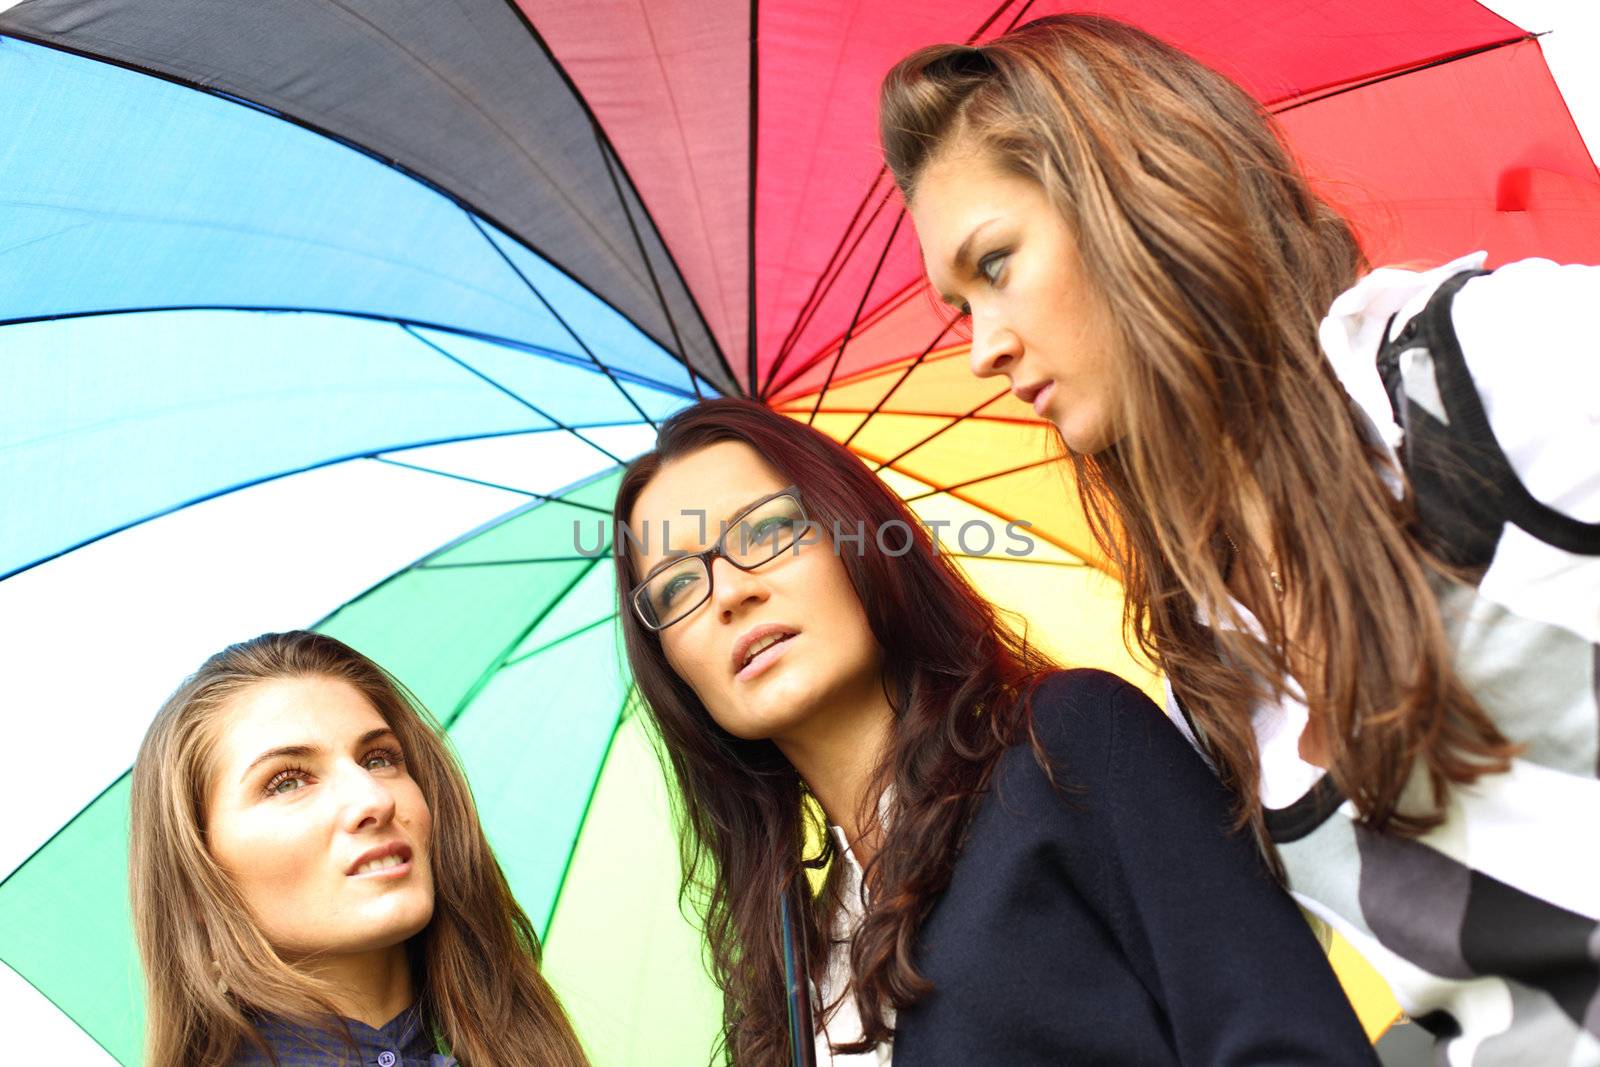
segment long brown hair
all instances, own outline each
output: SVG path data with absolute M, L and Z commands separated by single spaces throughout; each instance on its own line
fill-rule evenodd
M 661 424 L 656 450 L 635 460 L 623 478 L 613 512 L 618 530 L 626 526 L 638 496 L 665 464 L 715 443 L 741 440 L 799 490 L 808 516 L 831 542 L 835 525 L 867 535 L 834 543 L 883 653 L 885 690 L 896 712 L 891 738 L 861 816 L 874 811 L 883 785 L 893 786 L 885 837 L 863 873 L 871 903 L 849 949 L 854 990 L 865 1041 L 840 1049 L 862 1050 L 892 1036 L 883 1008 L 909 1006 L 931 988 L 912 965 L 915 933 L 947 884 L 963 835 L 998 758 L 1009 744 L 1033 740 L 1029 702 L 1032 685 L 1053 664 L 1002 623 L 897 496 L 841 445 L 811 428 L 750 401 L 718 398 L 688 407 Z M 684 902 L 702 911 L 713 973 L 725 996 L 723 1048 L 738 1067 L 788 1064 L 787 1014 L 779 921 L 781 895 L 797 882 L 807 835 L 805 784 L 771 740 L 740 740 L 716 724 L 694 692 L 669 665 L 657 637 L 629 609 L 627 594 L 639 577 L 621 536 L 613 544 L 627 658 L 676 783 Z M 797 908 L 813 980 L 824 974 L 843 865 L 834 862 L 820 892 Z M 903 555 L 889 556 L 872 533 L 890 526 L 895 550 L 908 530 L 912 545 Z M 831 857 L 831 838 L 810 828 L 824 843 L 815 865 Z
M 980 48 L 940 44 L 901 60 L 881 86 L 880 126 L 887 162 L 908 203 L 929 161 L 947 148 L 973 148 L 1002 169 L 1038 183 L 1075 236 L 1087 274 L 1108 309 L 1121 356 L 1116 404 L 1119 443 L 1094 455 L 1072 454 L 1080 497 L 1098 541 L 1121 569 L 1128 624 L 1200 727 L 1240 806 L 1240 821 L 1261 827 L 1260 766 L 1249 710 L 1257 699 L 1282 696 L 1289 676 L 1299 677 L 1323 737 L 1333 780 L 1374 828 L 1414 834 L 1440 822 L 1447 787 L 1505 767 L 1511 748 L 1457 677 L 1430 582 L 1444 572 L 1418 542 L 1409 503 L 1395 500 L 1377 470 L 1383 461 L 1317 343 L 1319 319 L 1367 265 L 1350 225 L 1312 192 L 1264 109 L 1238 85 L 1143 31 L 1103 16 L 1067 15 L 1038 19 Z M 1251 483 L 1266 507 L 1271 553 L 1289 593 L 1287 606 L 1258 595 L 1264 642 L 1246 636 L 1225 584 L 1230 561 L 1258 575 L 1267 561 L 1230 552 L 1229 542 L 1245 546 Z M 1398 811 L 1402 790 L 1419 761 L 1431 790 L 1431 808 Z M 1240 628 L 1210 627 L 1197 617 L 1197 605 Z
M 249 687 L 276 678 L 321 677 L 345 681 L 365 697 L 398 737 L 408 767 L 432 813 L 431 853 L 436 873 L 434 915 L 408 946 L 424 1016 L 462 1064 L 582 1067 L 587 1061 L 557 998 L 538 971 L 539 945 L 534 929 L 513 897 L 482 831 L 468 785 L 437 724 L 398 681 L 362 654 L 326 634 L 299 631 L 262 636 L 231 646 L 208 659 L 165 703 L 145 735 L 132 775 L 129 874 L 135 932 L 147 982 L 146 1062 L 153 1067 L 225 1067 L 248 1041 L 264 1047 L 252 1018 L 273 1015 L 313 1022 L 320 1016 L 336 1015 L 332 987 L 284 962 L 257 928 L 241 895 L 205 847 L 206 801 L 221 720 L 231 700 Z

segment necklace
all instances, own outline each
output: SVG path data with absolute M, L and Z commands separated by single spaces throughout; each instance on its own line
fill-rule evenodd
M 1284 591 L 1281 577 L 1277 569 L 1268 567 L 1267 571 L 1274 594 L 1281 601 Z M 1223 534 L 1233 554 L 1234 559 L 1239 557 L 1240 553 L 1230 534 L 1224 529 Z

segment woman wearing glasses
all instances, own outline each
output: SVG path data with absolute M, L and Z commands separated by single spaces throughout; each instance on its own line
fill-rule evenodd
M 725 993 L 724 1041 L 739 1067 L 791 1063 L 783 912 L 794 911 L 792 955 L 818 992 L 818 1064 L 1133 1064 L 1375 1063 L 1360 1027 L 1303 919 L 1266 873 L 1251 843 L 1231 832 L 1225 791 L 1157 708 L 1132 686 L 1100 671 L 1058 671 L 1001 624 L 898 499 L 852 455 L 824 435 L 750 401 L 712 400 L 687 408 L 662 425 L 657 448 L 631 465 L 617 494 L 615 552 L 626 647 L 636 682 L 661 737 L 682 804 L 683 891 L 703 913 L 715 976 Z M 819 893 L 809 893 L 801 863 L 815 852 L 832 861 Z M 808 798 L 820 808 L 829 827 L 807 825 Z

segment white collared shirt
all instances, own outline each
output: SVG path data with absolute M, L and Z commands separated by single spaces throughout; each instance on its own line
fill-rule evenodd
M 850 989 L 850 941 L 861 922 L 862 906 L 861 869 L 841 828 L 831 824 L 827 829 L 833 835 L 839 861 L 845 864 L 845 883 L 834 920 L 834 946 L 827 955 L 827 974 L 822 979 L 822 988 L 813 1002 L 826 1006 L 842 995 L 834 1014 L 824 1019 L 819 1015 L 819 1028 L 816 1037 L 816 1064 L 821 1067 L 890 1067 L 891 1045 L 888 1041 L 866 1053 L 834 1053 L 829 1041 L 861 1041 L 861 1014 L 856 1009 L 856 999 Z M 894 1021 L 894 1008 L 888 1008 L 884 1013 L 891 1025 Z
M 817 1014 L 816 1061 L 819 1067 L 891 1067 L 892 1043 L 884 1043 L 865 1053 L 834 1053 L 830 1042 L 844 1043 L 859 1040 L 862 1035 L 862 1025 L 851 987 L 849 952 L 851 941 L 864 913 L 862 869 L 850 849 L 844 831 L 837 824 L 829 827 L 844 872 L 840 906 L 835 916 L 827 967 L 821 989 L 814 992 L 813 1003 L 825 1006 L 840 998 L 840 1002 L 829 1017 L 819 1010 Z M 893 1025 L 893 1008 L 886 1008 L 886 1020 Z M 887 789 L 879 813 L 887 807 Z

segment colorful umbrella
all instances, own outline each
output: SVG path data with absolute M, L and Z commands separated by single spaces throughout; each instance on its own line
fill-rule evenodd
M 920 287 L 915 245 L 875 154 L 875 83 L 899 55 L 930 40 L 981 39 L 1060 5 L 1031 3 L 550 3 L 285 0 L 235 5 L 171 0 L 25 0 L 0 14 L 0 488 L 8 505 L 0 542 L 0 709 L 13 771 L 0 786 L 0 1017 L 27 1021 L 18 1058 L 67 1063 L 138 1062 L 140 994 L 125 905 L 126 771 L 149 716 L 180 677 L 221 644 L 265 630 L 317 624 L 393 668 L 450 727 L 507 874 L 547 943 L 547 967 L 598 1064 L 703 1064 L 719 1011 L 691 924 L 678 913 L 667 795 L 617 650 L 609 563 L 595 555 L 621 463 L 650 446 L 657 422 L 698 395 L 753 394 L 847 442 L 905 496 L 996 601 L 1025 614 L 1032 636 L 1062 657 L 1153 681 L 1121 648 L 1118 599 L 1031 412 L 965 372 L 963 350 Z M 1497 261 L 1532 253 L 1592 261 L 1600 243 L 1600 184 L 1551 74 L 1565 28 L 1543 39 L 1471 2 L 1129 3 L 1091 5 L 1132 18 L 1228 70 L 1279 111 L 1301 157 L 1360 223 L 1376 258 L 1438 259 L 1486 245 Z M 1038 550 L 1020 560 L 987 543 L 986 530 L 1027 519 Z

